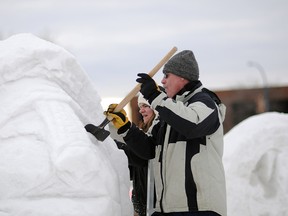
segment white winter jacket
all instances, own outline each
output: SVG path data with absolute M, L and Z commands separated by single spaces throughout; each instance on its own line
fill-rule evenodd
M 223 216 L 226 216 L 226 193 L 224 169 L 222 164 L 223 146 L 223 124 L 225 113 L 225 107 L 214 93 L 204 88 L 199 81 L 195 86 L 189 86 L 173 99 L 167 97 L 163 92 L 151 102 L 151 106 L 159 112 L 160 119 L 155 120 L 150 136 L 145 135 L 133 125 L 124 138 L 125 142 L 140 156 L 146 159 L 154 158 L 153 166 L 155 179 L 156 193 L 156 211 L 163 212 L 182 212 L 205 211 L 213 211 Z

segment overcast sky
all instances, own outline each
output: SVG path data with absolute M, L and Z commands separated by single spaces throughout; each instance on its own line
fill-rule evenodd
M 123 0 L 0 0 L 0 35 L 3 40 L 13 34 L 30 32 L 38 36 L 46 38 L 63 47 L 73 54 L 94 82 L 101 97 L 124 97 L 136 84 L 137 73 L 150 71 L 172 47 L 176 46 L 179 51 L 189 49 L 193 51 L 199 64 L 201 81 L 207 87 L 213 90 L 217 89 L 257 87 L 263 86 L 263 79 L 259 68 L 247 66 L 247 62 L 252 61 L 258 64 L 263 68 L 270 86 L 288 85 L 288 0 L 241 0 L 236 1 L 226 0 L 145 0 L 141 1 Z M 155 78 L 159 83 L 162 77 L 162 71 Z

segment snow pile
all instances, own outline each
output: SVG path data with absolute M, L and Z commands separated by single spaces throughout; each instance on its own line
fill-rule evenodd
M 103 216 L 132 215 L 133 210 L 129 197 L 129 175 L 127 158 L 123 152 L 118 150 L 113 140 L 109 137 L 103 142 L 99 142 L 91 135 L 85 131 L 84 126 L 88 123 L 99 125 L 104 119 L 103 112 L 98 94 L 88 77 L 72 55 L 60 47 L 29 34 L 19 34 L 0 42 L 0 180 L 0 215 L 37 216 L 64 216 L 91 216 L 99 215 Z
M 225 148 L 223 161 L 226 173 L 228 206 L 228 215 L 239 216 L 248 215 L 246 216 L 263 215 L 272 216 L 287 215 L 288 189 L 288 114 L 272 112 L 258 115 L 248 118 L 235 127 L 225 135 Z

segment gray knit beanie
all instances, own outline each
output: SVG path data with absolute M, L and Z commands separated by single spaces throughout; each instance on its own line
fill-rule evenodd
M 192 51 L 188 50 L 184 50 L 175 55 L 165 64 L 163 69 L 163 73 L 172 73 L 179 76 L 184 78 L 190 81 L 194 81 L 199 79 L 199 71 L 198 64 L 196 60 Z

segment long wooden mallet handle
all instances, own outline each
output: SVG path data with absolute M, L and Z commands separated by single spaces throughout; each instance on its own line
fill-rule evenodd
M 114 112 L 118 112 L 122 110 L 135 96 L 140 90 L 140 88 L 141 84 L 139 82 L 125 97 L 117 106 L 114 110 Z M 149 76 L 153 77 L 160 69 L 174 54 L 177 50 L 176 46 L 175 48 L 174 46 L 164 57 L 148 74 L 149 74 Z
M 102 141 L 103 141 L 109 136 L 110 132 L 105 130 L 104 128 L 112 119 L 105 118 L 103 122 L 98 126 L 96 126 L 92 124 L 87 124 L 85 127 L 86 131 L 92 134 L 96 137 L 97 140 Z M 130 92 L 117 106 L 114 111 L 114 112 L 118 112 L 122 110 L 133 98 L 140 90 L 140 88 L 141 84 L 139 82 Z M 148 73 L 151 77 L 155 75 L 159 70 L 173 55 L 177 50 L 177 48 L 173 47 L 159 63 Z

